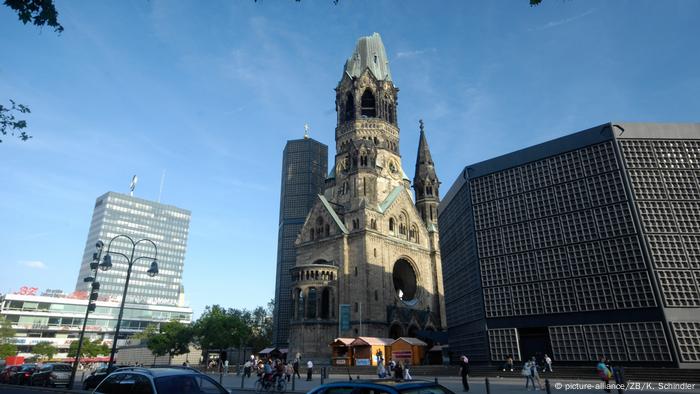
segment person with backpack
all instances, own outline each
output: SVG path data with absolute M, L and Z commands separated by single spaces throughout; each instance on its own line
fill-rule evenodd
M 526 390 L 530 391 L 529 385 L 531 381 L 534 390 L 535 386 L 535 385 L 531 370 L 532 366 L 531 362 L 530 361 L 526 361 L 523 365 L 523 367 L 521 371 L 521 375 L 525 377 L 526 381 L 526 385 L 525 386 Z
M 612 391 L 609 387 L 609 382 L 613 374 L 612 369 L 606 362 L 606 356 L 601 356 L 597 365 L 596 368 L 598 375 L 604 383 L 604 389 L 608 394 Z

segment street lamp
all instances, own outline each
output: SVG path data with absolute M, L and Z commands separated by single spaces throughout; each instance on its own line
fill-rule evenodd
M 118 319 L 112 345 L 108 367 L 113 367 L 116 350 L 117 342 L 119 334 L 129 282 L 133 264 L 137 261 L 143 259 L 147 259 L 151 260 L 150 268 L 146 272 L 151 277 L 158 275 L 157 253 L 157 247 L 155 243 L 149 239 L 141 239 L 135 242 L 131 237 L 122 234 L 116 236 L 110 240 L 107 251 L 100 268 L 106 270 L 112 267 L 112 257 L 110 253 L 121 256 L 127 260 L 128 268 L 120 308 Z M 132 245 L 130 256 L 119 252 L 111 251 L 111 245 L 114 240 L 119 238 L 126 238 Z M 141 256 L 134 258 L 135 249 L 140 242 L 145 242 L 150 243 L 153 247 L 155 252 L 153 256 Z
M 79 363 L 88 317 L 90 312 L 94 311 L 95 305 L 97 298 L 97 291 L 99 291 L 100 283 L 96 281 L 98 271 L 98 267 L 103 270 L 107 270 L 112 267 L 110 262 L 109 266 L 105 265 L 106 261 L 100 263 L 100 259 L 102 254 L 104 243 L 98 240 L 95 246 L 96 250 L 93 254 L 93 258 L 89 266 L 92 276 L 84 277 L 83 282 L 91 284 L 91 289 L 81 331 L 79 337 L 76 355 L 71 372 L 71 376 L 68 385 L 68 389 L 72 388 Z M 93 300 L 93 294 L 95 295 Z

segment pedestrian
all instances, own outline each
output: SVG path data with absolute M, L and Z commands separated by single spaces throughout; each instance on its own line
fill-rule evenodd
M 523 367 L 521 371 L 521 375 L 525 377 L 526 381 L 526 385 L 525 386 L 526 390 L 530 391 L 529 385 L 531 381 L 534 390 L 535 386 L 531 371 L 531 365 L 530 361 L 526 361 L 523 365 Z
M 378 363 L 377 374 L 380 379 L 381 379 L 385 378 L 387 373 L 384 364 L 381 362 Z
M 293 363 L 293 375 L 300 379 L 299 366 L 300 368 L 300 362 L 299 358 L 296 358 Z
M 389 365 L 389 373 L 392 374 L 396 366 L 396 364 L 394 360 L 390 358 Z
M 403 376 L 404 380 L 408 381 L 412 380 L 409 369 L 409 364 L 407 361 L 404 367 L 404 371 Z
M 463 391 L 468 392 L 469 390 L 469 386 L 468 379 L 469 369 L 468 358 L 464 355 L 463 354 L 460 358 L 460 375 L 462 379 Z
M 544 356 L 545 366 L 545 370 L 547 369 L 550 371 L 548 372 L 553 372 L 552 365 L 552 360 L 546 353 Z
M 403 366 L 402 362 L 400 362 L 395 366 L 394 371 L 394 379 L 397 381 L 401 381 L 403 378 Z
M 502 369 L 504 371 L 506 371 L 506 369 L 509 369 L 512 373 L 513 369 L 513 357 L 510 355 L 509 354 L 506 358 L 505 362 Z
M 313 368 L 313 363 L 310 359 L 307 363 L 307 381 L 311 381 L 312 380 Z
M 537 367 L 536 357 L 534 356 L 533 356 L 530 361 L 531 367 L 530 369 L 531 373 L 531 377 L 536 390 L 540 390 L 544 388 L 538 374 Z M 535 382 L 537 382 L 537 384 L 535 387 Z
M 598 363 L 596 367 L 599 378 L 600 377 L 604 384 L 603 388 L 606 392 L 610 393 L 611 391 L 609 387 L 609 383 L 610 379 L 613 375 L 611 367 L 606 363 L 606 358 L 603 356 L 601 356 Z

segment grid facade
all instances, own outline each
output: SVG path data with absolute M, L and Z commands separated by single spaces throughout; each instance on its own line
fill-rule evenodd
M 125 238 L 112 239 L 119 235 L 126 235 L 137 241 L 144 238 L 152 240 L 157 246 L 158 275 L 150 278 L 146 272 L 150 266 L 150 260 L 140 260 L 133 265 L 126 299 L 127 303 L 181 306 L 184 298 L 182 282 L 182 277 L 191 213 L 183 209 L 118 193 L 109 192 L 97 198 L 88 235 L 81 266 L 75 287 L 76 291 L 89 291 L 89 283 L 84 283 L 83 278 L 91 275 L 90 265 L 97 240 L 105 243 L 103 256 L 110 248 L 113 266 L 109 271 L 99 272 L 100 295 L 115 301 L 122 298 L 128 267 L 126 259 L 117 254 L 131 255 L 132 244 Z M 154 256 L 154 247 L 149 243 L 142 242 L 137 245 L 134 256 Z
M 328 150 L 327 146 L 310 138 L 291 140 L 287 142 L 283 154 L 278 237 L 277 264 L 275 296 L 275 306 L 273 322 L 273 341 L 278 346 L 288 344 L 289 328 L 289 322 L 292 315 L 291 275 L 289 270 L 294 267 L 296 259 L 296 251 L 294 243 L 310 210 L 317 199 L 317 195 L 323 193 L 325 180 L 327 172 Z
M 515 330 L 521 353 L 529 357 L 544 340 L 556 360 L 578 362 L 594 360 L 601 354 L 630 362 L 653 362 L 684 367 L 700 362 L 700 198 L 700 125 L 607 124 L 466 167 L 440 205 L 442 263 L 444 271 L 475 270 L 479 279 L 482 298 L 484 323 L 490 340 L 505 343 L 494 330 Z M 463 239 L 472 239 L 474 256 L 444 254 L 451 246 L 450 231 L 464 231 Z M 445 274 L 445 295 L 448 300 L 464 282 Z M 503 357 L 502 345 L 490 345 L 490 359 L 496 361 Z M 452 336 L 451 316 L 458 308 L 447 308 L 448 325 Z M 452 217 L 458 213 L 465 216 L 460 219 Z
M 486 318 L 543 314 L 556 313 L 654 307 L 655 301 L 628 199 L 624 189 L 622 172 L 615 159 L 615 143 L 611 140 L 556 155 L 509 169 L 470 179 L 478 253 L 483 262 L 482 279 Z M 571 286 L 550 286 L 551 280 L 570 279 Z M 545 309 L 541 298 L 549 298 Z

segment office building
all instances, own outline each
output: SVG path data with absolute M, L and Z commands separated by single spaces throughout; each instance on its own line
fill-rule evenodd
M 275 305 L 273 323 L 273 342 L 278 346 L 286 346 L 288 341 L 291 304 L 291 284 L 290 269 L 294 266 L 296 259 L 296 253 L 294 243 L 309 211 L 317 199 L 317 195 L 322 193 L 327 172 L 328 146 L 305 136 L 305 138 L 287 141 L 283 154 L 281 185 L 276 278 L 275 297 Z
M 517 360 L 546 353 L 559 362 L 589 364 L 602 354 L 617 362 L 700 369 L 700 124 L 606 124 L 475 164 L 467 165 L 440 204 L 441 245 L 450 348 L 454 355 L 468 354 L 470 359 L 499 363 L 511 354 Z
M 112 258 L 113 268 L 108 271 L 100 271 L 98 280 L 101 285 L 99 294 L 115 301 L 121 300 L 128 268 L 127 261 L 121 254 L 130 256 L 132 251 L 132 243 L 123 237 L 112 239 L 119 235 L 127 235 L 135 241 L 146 238 L 152 240 L 157 247 L 158 276 L 151 277 L 146 274 L 153 259 L 149 258 L 136 261 L 133 267 L 125 302 L 133 303 L 159 305 L 184 306 L 184 289 L 182 283 L 182 276 L 189 229 L 190 212 L 176 207 L 113 192 L 109 192 L 97 198 L 75 289 L 79 291 L 89 291 L 89 284 L 82 280 L 91 274 L 89 266 L 98 240 L 104 242 L 103 256 L 109 251 Z M 134 256 L 155 256 L 154 246 L 147 242 L 142 242 L 137 245 Z

